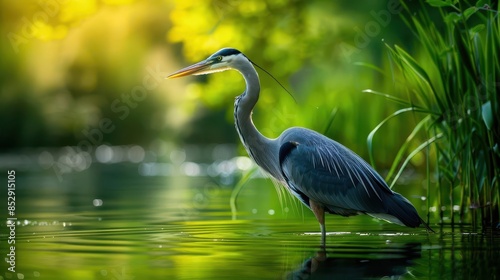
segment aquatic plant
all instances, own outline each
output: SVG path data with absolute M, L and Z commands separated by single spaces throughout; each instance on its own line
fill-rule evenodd
M 380 123 L 367 137 L 371 160 L 374 165 L 373 140 L 380 128 L 390 120 L 410 113 L 418 121 L 397 154 L 387 177 L 394 185 L 414 155 L 425 152 L 427 159 L 427 197 L 428 209 L 437 209 L 442 223 L 446 223 L 445 216 L 450 218 L 452 223 L 470 222 L 476 226 L 497 226 L 499 221 L 500 137 L 499 91 L 500 87 L 500 37 L 498 4 L 493 1 L 478 1 L 474 6 L 462 1 L 429 0 L 412 7 L 401 1 L 404 7 L 403 19 L 407 27 L 420 42 L 419 53 L 413 53 L 400 46 L 386 44 L 389 60 L 388 70 L 392 76 L 391 84 L 395 94 L 383 93 L 369 89 L 364 92 L 380 95 L 403 106 Z M 435 177 L 436 185 L 432 182 Z

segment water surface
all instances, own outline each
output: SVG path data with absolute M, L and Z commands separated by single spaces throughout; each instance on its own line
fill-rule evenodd
M 231 219 L 229 198 L 238 178 L 229 176 L 145 176 L 140 164 L 95 165 L 84 171 L 70 173 L 59 179 L 50 170 L 33 172 L 18 171 L 16 179 L 16 273 L 11 273 L 3 264 L 0 279 L 256 279 L 497 279 L 499 274 L 500 238 L 499 233 L 473 230 L 467 226 L 456 227 L 432 225 L 437 233 L 428 235 L 423 229 L 410 229 L 375 220 L 367 216 L 345 218 L 331 215 L 327 217 L 327 251 L 320 251 L 318 226 L 312 214 L 286 197 L 281 205 L 272 184 L 263 178 L 255 178 L 249 181 L 238 198 L 239 213 L 236 220 Z M 7 237 L 4 224 L 2 231 L 2 255 L 6 256 Z

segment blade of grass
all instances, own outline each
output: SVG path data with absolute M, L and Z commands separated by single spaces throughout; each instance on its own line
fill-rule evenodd
M 233 190 L 231 194 L 230 200 L 230 204 L 232 216 L 232 220 L 236 220 L 237 216 L 237 205 L 236 201 L 239 194 L 244 186 L 255 173 L 256 173 L 258 169 L 259 168 L 255 167 L 246 172 L 238 182 Z
M 420 145 L 414 150 L 410 153 L 403 163 L 401 167 L 391 183 L 390 188 L 392 189 L 395 184 L 401 175 L 407 165 L 414 156 L 425 148 L 439 139 L 443 136 L 442 134 L 438 134 L 424 142 Z
M 418 108 L 410 107 L 411 108 L 407 108 L 401 109 L 393 113 L 387 117 L 376 126 L 369 134 L 367 138 L 367 142 L 370 161 L 371 165 L 375 168 L 375 161 L 373 155 L 373 140 L 374 136 L 379 129 L 390 120 L 393 118 L 405 113 L 410 112 L 421 112 L 425 113 L 424 111 L 420 111 Z
M 431 115 L 428 115 L 422 119 L 414 128 L 403 144 L 400 148 L 395 158 L 394 159 L 390 169 L 386 177 L 386 181 L 390 181 L 389 180 L 393 175 L 402 160 L 404 155 L 412 141 L 416 139 L 416 137 L 421 130 L 424 126 L 424 125 L 428 123 L 431 118 Z

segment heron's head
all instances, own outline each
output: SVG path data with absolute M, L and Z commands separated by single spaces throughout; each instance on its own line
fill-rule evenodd
M 175 78 L 192 75 L 198 75 L 209 74 L 223 71 L 231 69 L 239 62 L 243 59 L 248 61 L 248 59 L 239 51 L 233 48 L 223 48 L 210 56 L 206 59 L 202 61 L 177 71 L 166 77 L 169 78 Z

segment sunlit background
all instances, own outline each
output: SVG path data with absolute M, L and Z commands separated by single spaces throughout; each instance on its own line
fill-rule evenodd
M 302 126 L 316 130 L 342 143 L 368 160 L 367 135 L 385 118 L 402 106 L 362 90 L 371 89 L 401 96 L 404 86 L 395 75 L 384 44 L 401 46 L 416 56 L 420 56 L 419 43 L 399 17 L 402 8 L 398 1 L 350 1 L 222 0 L 200 1 L 176 0 L 66 0 L 30 1 L 2 0 L 0 4 L 1 53 L 0 68 L 0 170 L 15 170 L 17 175 L 17 202 L 18 273 L 1 274 L 0 279 L 153 279 L 164 276 L 187 279 L 221 279 L 245 270 L 245 278 L 274 278 L 298 267 L 309 254 L 300 249 L 318 243 L 317 225 L 311 213 L 264 178 L 246 154 L 233 127 L 233 99 L 244 90 L 244 79 L 236 72 L 171 80 L 164 78 L 174 71 L 205 58 L 223 47 L 237 48 L 275 77 L 287 90 L 259 69 L 262 91 L 253 118 L 258 129 L 267 137 L 276 137 L 287 127 Z M 409 114 L 387 123 L 374 138 L 374 163 L 378 171 L 385 176 L 401 146 L 418 121 L 415 115 Z M 426 205 L 427 183 L 435 183 L 435 178 L 425 181 L 426 159 L 424 152 L 412 157 L 395 188 L 415 204 L 422 217 L 437 208 Z M 413 242 L 411 231 L 365 217 L 348 219 L 334 218 L 340 247 L 348 251 L 363 233 L 348 230 L 351 225 L 381 233 L 368 241 L 396 246 L 384 229 L 402 230 L 405 246 Z M 244 185 L 237 199 L 238 220 L 230 207 L 231 191 Z M 236 259 L 247 265 L 238 271 L 238 262 L 230 269 L 219 265 Z M 420 271 L 416 275 L 444 275 L 435 271 L 427 273 Z M 277 244 L 280 249 L 268 252 L 269 246 Z M 270 267 L 263 275 L 254 269 Z M 263 242 L 255 248 L 252 240 Z M 273 218 L 282 222 L 273 227 Z M 41 267 L 46 260 L 54 264 Z
M 263 91 L 253 119 L 264 134 L 274 138 L 288 126 L 304 126 L 326 133 L 366 157 L 366 137 L 371 129 L 394 109 L 394 105 L 379 98 L 362 93 L 362 89 L 396 87 L 390 77 L 357 63 L 386 65 L 383 42 L 412 46 L 412 38 L 400 23 L 397 14 L 402 8 L 397 6 L 388 13 L 387 3 L 357 5 L 346 1 L 329 2 L 273 1 L 205 1 L 201 3 L 185 1 L 2 1 L 2 13 L 1 110 L 1 150 L 5 152 L 37 148 L 69 147 L 87 159 L 99 160 L 97 146 L 136 145 L 148 150 L 167 145 L 238 143 L 232 122 L 232 100 L 245 88 L 239 73 L 227 73 L 206 77 L 169 81 L 163 79 L 167 74 L 185 65 L 203 59 L 220 48 L 229 46 L 238 48 L 255 62 L 269 71 L 291 91 L 297 103 L 265 73 L 261 73 Z M 377 160 L 382 164 L 392 161 L 391 150 L 403 141 L 407 125 L 395 122 L 388 126 L 383 152 L 377 153 Z M 47 165 L 50 161 L 45 153 L 42 162 Z M 53 155 L 53 161 L 58 162 L 58 155 Z

